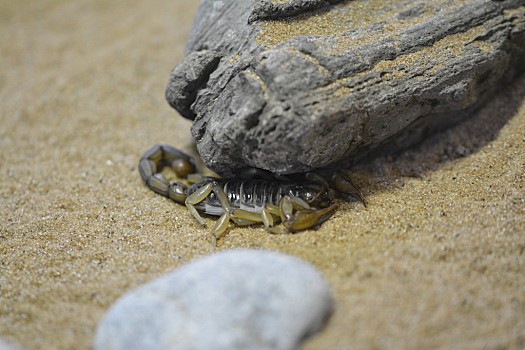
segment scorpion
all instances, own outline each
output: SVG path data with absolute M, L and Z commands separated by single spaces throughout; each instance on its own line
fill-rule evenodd
M 217 246 L 217 239 L 225 233 L 231 221 L 237 225 L 247 225 L 262 223 L 270 233 L 292 233 L 318 226 L 329 218 L 336 212 L 338 205 L 334 200 L 337 194 L 347 199 L 354 198 L 359 200 L 366 206 L 363 194 L 357 189 L 346 175 L 340 172 L 329 173 L 321 171 L 285 176 L 274 175 L 270 172 L 260 169 L 249 168 L 239 172 L 239 176 L 231 179 L 205 176 L 198 173 L 195 161 L 191 156 L 178 149 L 168 145 L 156 145 L 144 153 L 139 162 L 138 169 L 143 181 L 151 190 L 187 207 L 190 212 L 203 227 L 207 226 L 200 213 L 219 217 L 210 235 L 210 244 Z M 169 167 L 176 177 L 175 181 L 171 181 L 162 171 Z M 279 222 L 283 224 L 284 228 L 276 226 Z

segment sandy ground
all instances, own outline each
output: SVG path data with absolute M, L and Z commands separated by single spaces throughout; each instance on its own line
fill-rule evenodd
M 183 48 L 197 4 L 194 0 L 107 1 L 95 0 L 22 2 L 0 0 L 0 12 L 0 337 L 28 349 L 88 349 L 97 322 L 111 303 L 123 293 L 195 258 L 214 252 L 207 241 L 207 230 L 201 228 L 184 208 L 151 192 L 141 184 L 136 168 L 139 156 L 154 143 L 164 142 L 190 150 L 189 123 L 181 119 L 164 101 L 163 92 L 171 68 L 182 59 Z M 304 349 L 525 349 L 525 81 L 524 77 L 504 91 L 469 121 L 395 158 L 379 159 L 355 171 L 353 177 L 368 198 L 368 208 L 349 202 L 319 229 L 294 235 L 270 236 L 260 227 L 234 228 L 221 241 L 218 250 L 242 247 L 270 249 L 299 256 L 321 269 L 332 287 L 337 309 L 325 331 L 307 342 Z

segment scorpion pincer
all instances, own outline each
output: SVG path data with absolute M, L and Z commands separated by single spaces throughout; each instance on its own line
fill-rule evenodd
M 289 177 L 276 177 L 262 170 L 250 169 L 239 177 L 230 179 L 206 177 L 196 173 L 195 161 L 191 156 L 173 147 L 166 145 L 155 145 L 144 154 L 139 162 L 138 169 L 144 182 L 151 190 L 186 206 L 199 223 L 205 226 L 205 221 L 199 213 L 220 217 L 212 231 L 210 238 L 211 244 L 215 247 L 218 238 L 226 231 L 231 220 L 235 225 L 249 225 L 261 222 L 271 233 L 285 233 L 305 230 L 321 224 L 335 213 L 339 205 L 334 202 L 336 194 L 347 198 L 351 197 L 356 198 L 365 204 L 363 195 L 344 174 L 337 172 L 329 174 L 325 172 L 308 173 Z M 166 168 L 170 168 L 175 175 L 178 181 L 171 181 L 161 172 Z M 280 221 L 285 228 L 275 226 Z

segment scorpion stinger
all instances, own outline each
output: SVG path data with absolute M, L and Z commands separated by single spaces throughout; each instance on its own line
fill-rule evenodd
M 230 222 L 239 225 L 263 224 L 268 231 L 275 233 L 291 233 L 312 228 L 322 223 L 334 214 L 339 206 L 333 202 L 335 194 L 333 187 L 345 195 L 351 195 L 358 198 L 365 199 L 348 178 L 331 176 L 327 181 L 325 176 L 312 175 L 293 178 L 283 177 L 276 177 L 265 171 L 245 171 L 242 178 L 225 179 L 206 177 L 196 173 L 195 163 L 192 157 L 179 150 L 167 145 L 156 145 L 146 152 L 140 160 L 138 168 L 143 181 L 150 189 L 179 203 L 184 204 L 199 223 L 205 226 L 205 222 L 200 213 L 220 217 L 210 234 L 210 242 L 215 246 L 218 238 L 228 229 Z M 165 167 L 170 167 L 180 181 L 171 182 L 162 172 Z M 284 225 L 282 229 L 277 229 L 274 225 L 280 222 Z M 256 177 L 247 177 L 252 174 Z

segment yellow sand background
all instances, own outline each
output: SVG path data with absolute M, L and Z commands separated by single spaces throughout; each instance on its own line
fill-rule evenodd
M 183 49 L 197 4 L 194 0 L 147 1 L 57 0 L 23 1 L 0 0 L 0 337 L 28 349 L 88 349 L 97 321 L 120 295 L 197 257 L 212 253 L 206 233 L 184 208 L 147 190 L 141 183 L 136 167 L 140 155 L 152 145 L 161 142 L 191 150 L 190 123 L 179 117 L 164 101 L 163 92 L 171 68 L 183 58 Z M 283 236 L 268 235 L 261 227 L 233 228 L 219 243 L 219 250 L 243 247 L 269 249 L 291 254 L 309 261 L 325 274 L 335 296 L 336 311 L 325 330 L 305 344 L 305 349 L 524 349 L 525 343 L 525 81 L 523 77 L 491 101 L 469 121 L 397 157 L 377 160 L 355 171 L 353 177 L 368 199 L 367 209 L 356 203 L 347 203 L 318 230 Z

